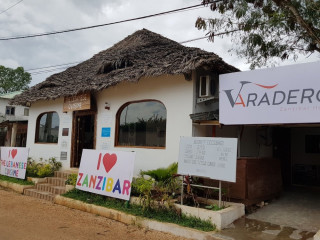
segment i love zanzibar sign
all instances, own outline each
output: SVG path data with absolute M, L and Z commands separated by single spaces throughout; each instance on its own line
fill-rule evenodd
M 84 149 L 82 154 L 78 177 L 77 179 L 76 188 L 85 191 L 116 198 L 127 200 L 129 200 L 131 191 L 131 185 L 133 174 L 135 156 L 135 152 L 106 151 L 92 150 Z
M 1 175 L 3 175 L 16 178 L 25 179 L 27 163 L 28 156 L 29 152 L 29 148 L 15 147 L 2 147 L 0 148 L 1 154 L 1 172 L 0 170 Z
M 266 124 L 289 123 L 311 123 L 320 122 L 320 62 L 301 64 L 251 71 L 226 74 L 220 75 L 219 110 L 220 111 L 219 122 L 226 125 L 237 124 Z

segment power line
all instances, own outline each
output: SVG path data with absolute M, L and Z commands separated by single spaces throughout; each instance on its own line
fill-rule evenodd
M 53 65 L 44 67 L 29 69 L 24 70 L 27 71 L 29 72 L 30 71 L 44 69 L 49 68 L 62 66 L 67 65 L 76 64 L 81 62 L 83 61 L 75 61 L 77 62 L 65 63 L 66 64 Z
M 15 6 L 22 2 L 24 0 L 21 0 L 19 1 L 13 5 L 9 7 L 1 12 L 0 13 L 0 14 L 4 13 Z
M 100 27 L 113 25 L 127 22 L 139 20 L 154 17 L 177 12 L 181 12 L 190 9 L 197 8 L 201 6 L 203 6 L 203 4 L 199 4 L 191 6 L 163 12 L 158 13 L 129 19 L 108 23 L 95 25 L 84 27 L 69 29 L 57 31 L 41 33 L 33 34 L 26 35 L 22 36 L 4 37 L 0 38 L 1 41 L 13 40 L 29 38 L 44 36 L 53 35 L 58 34 L 71 32 L 96 28 Z
M 45 73 L 53 72 L 62 69 L 66 69 L 72 66 L 65 66 L 68 65 L 73 65 L 73 66 L 78 63 L 80 63 L 83 61 L 75 61 L 77 62 L 73 62 L 61 64 L 48 66 L 44 67 L 29 69 L 28 69 L 24 71 L 30 72 L 31 75 L 37 75 Z M 205 37 L 201 37 L 192 39 L 179 42 L 181 44 L 188 43 L 194 41 L 200 40 L 208 38 L 206 35 Z M 60 67 L 63 66 L 65 67 Z M 221 35 L 220 33 L 219 35 Z M 38 71 L 39 70 L 41 71 Z M 32 72 L 33 71 L 35 72 Z
M 83 61 L 75 61 L 77 62 L 66 63 L 62 64 L 54 65 L 44 67 L 29 69 L 24 70 L 28 72 L 30 72 L 30 70 L 32 75 L 42 74 L 43 73 L 52 72 L 61 69 L 65 69 L 69 67 L 65 65 L 74 65 L 78 63 L 80 63 Z M 182 44 L 191 42 L 199 40 L 206 39 L 208 38 L 208 36 L 203 36 L 205 37 L 193 38 L 195 39 L 186 40 L 178 43 Z M 220 34 L 216 34 L 216 36 L 221 35 L 226 33 L 222 33 Z M 40 70 L 42 69 L 46 69 L 42 71 L 37 71 L 35 70 Z M 61 66 L 66 66 L 64 67 L 59 67 Z M 36 71 L 34 72 L 32 72 L 32 71 Z M 54 69 L 49 69 L 52 68 Z

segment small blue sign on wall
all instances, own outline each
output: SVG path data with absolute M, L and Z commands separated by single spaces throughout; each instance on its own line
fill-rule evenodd
M 101 137 L 110 137 L 111 132 L 111 128 L 109 127 L 107 128 L 102 128 Z

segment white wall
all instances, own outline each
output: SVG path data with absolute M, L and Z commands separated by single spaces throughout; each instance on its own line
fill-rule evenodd
M 9 120 L 28 120 L 28 116 L 24 116 L 24 109 L 27 108 L 27 107 L 15 105 L 9 105 L 9 99 L 0 98 L 0 114 L 6 115 L 6 116 L 6 119 Z M 7 115 L 6 114 L 6 106 L 11 106 L 15 107 L 15 116 Z
M 192 136 L 192 122 L 189 115 L 192 113 L 193 91 L 193 85 L 192 81 L 186 81 L 182 75 L 176 76 L 165 75 L 157 78 L 146 78 L 142 79 L 137 83 L 131 83 L 125 82 L 105 90 L 97 95 L 98 110 L 97 137 L 97 149 L 101 149 L 107 146 L 111 149 L 122 151 L 133 151 L 137 152 L 135 165 L 134 174 L 138 174 L 140 170 L 155 169 L 161 167 L 166 167 L 170 164 L 178 161 L 179 146 L 180 136 Z M 144 100 L 145 99 L 152 99 L 160 101 L 165 105 L 167 112 L 166 141 L 165 149 L 129 148 L 125 147 L 114 147 L 115 125 L 115 116 L 119 108 L 124 104 L 130 101 Z M 111 127 L 111 138 L 101 138 L 101 129 L 104 127 Z M 105 101 L 110 105 L 110 110 L 105 110 Z
M 137 83 L 124 82 L 97 93 L 96 97 L 97 105 L 97 110 L 96 149 L 108 149 L 122 151 L 136 151 L 136 156 L 134 174 L 137 175 L 140 170 L 155 169 L 161 167 L 166 167 L 170 164 L 178 161 L 178 157 L 180 136 L 192 136 L 192 122 L 189 115 L 192 113 L 193 91 L 193 85 L 192 81 L 186 81 L 182 75 L 176 76 L 166 75 L 161 77 L 151 78 L 143 78 Z M 165 149 L 134 148 L 129 147 L 114 147 L 114 141 L 117 111 L 122 105 L 130 101 L 146 100 L 144 99 L 152 99 L 160 101 L 165 105 L 167 112 L 166 141 L 166 145 Z M 30 106 L 27 147 L 30 147 L 30 156 L 38 159 L 41 157 L 48 159 L 50 157 L 55 157 L 59 160 L 61 151 L 68 151 L 68 161 L 62 161 L 63 165 L 63 169 L 68 169 L 70 165 L 70 161 L 72 126 L 72 113 L 62 113 L 63 99 L 61 98 L 54 101 L 38 101 Z M 48 144 L 34 143 L 35 137 L 36 120 L 40 113 L 56 110 L 60 117 L 59 138 L 57 144 Z M 101 137 L 101 130 L 106 127 L 111 127 L 111 138 Z M 62 128 L 69 128 L 69 137 L 62 137 Z M 105 109 L 106 101 L 110 105 L 110 110 Z M 67 143 L 67 148 L 64 147 Z
M 54 157 L 58 160 L 60 160 L 60 155 L 61 151 L 67 152 L 68 159 L 62 161 L 62 169 L 68 169 L 70 166 L 71 140 L 72 120 L 72 113 L 63 113 L 63 97 L 53 101 L 39 101 L 32 104 L 29 111 L 28 131 L 27 136 L 27 142 L 26 147 L 30 148 L 29 156 L 38 161 L 40 158 L 47 159 Z M 35 143 L 36 120 L 41 113 L 54 111 L 58 113 L 60 122 L 58 143 Z M 62 128 L 69 128 L 69 136 L 62 136 Z

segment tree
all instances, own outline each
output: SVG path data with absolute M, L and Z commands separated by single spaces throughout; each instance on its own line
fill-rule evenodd
M 236 52 L 238 56 L 246 58 L 251 65 L 251 68 L 260 67 L 269 63 L 273 63 L 276 59 L 285 60 L 291 58 L 296 60 L 300 54 L 306 55 L 316 53 L 320 53 L 320 1 L 316 0 L 218 0 L 214 1 L 210 0 L 203 0 L 203 5 L 210 5 L 210 9 L 215 12 L 219 13 L 219 17 L 207 19 L 199 17 L 196 22 L 196 28 L 208 31 L 209 41 L 214 41 L 214 36 L 225 35 L 230 35 L 234 44 L 230 50 Z
M 28 85 L 31 81 L 31 77 L 30 73 L 24 71 L 23 67 L 19 67 L 15 69 L 7 68 L 3 66 L 0 66 L 0 92 L 1 94 L 15 91 L 24 90 L 28 88 Z

